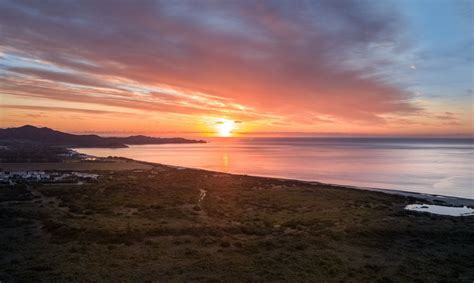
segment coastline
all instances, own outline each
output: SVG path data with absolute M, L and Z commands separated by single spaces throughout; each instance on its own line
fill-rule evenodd
M 472 180 L 469 163 L 472 152 L 471 146 L 451 148 L 449 143 L 431 145 L 422 141 L 418 144 L 395 143 L 371 144 L 350 142 L 344 139 L 334 144 L 321 143 L 317 141 L 306 144 L 299 140 L 289 142 L 279 139 L 260 141 L 229 139 L 224 141 L 216 141 L 204 146 L 182 146 L 178 145 L 162 146 L 132 146 L 128 149 L 109 150 L 95 149 L 78 149 L 79 151 L 96 156 L 122 156 L 133 159 L 198 169 L 255 176 L 289 179 L 363 188 L 369 188 L 423 194 L 436 195 L 452 198 L 474 199 L 471 188 Z M 423 147 L 427 150 L 417 150 Z
M 459 197 L 399 190 L 370 187 L 347 185 L 321 182 L 317 180 L 307 180 L 287 178 L 277 176 L 231 173 L 199 168 L 172 165 L 117 156 L 111 156 L 112 158 L 94 156 L 89 154 L 81 153 L 79 148 L 67 148 L 71 153 L 81 155 L 82 162 L 74 162 L 52 163 L 45 162 L 41 163 L 4 163 L 0 164 L 3 171 L 20 171 L 25 170 L 29 171 L 42 170 L 75 171 L 96 171 L 110 170 L 114 171 L 131 170 L 144 170 L 149 169 L 155 166 L 162 166 L 170 168 L 191 170 L 236 176 L 242 176 L 265 179 L 286 181 L 312 185 L 320 185 L 328 187 L 354 190 L 375 192 L 415 199 L 420 202 L 424 201 L 433 204 L 449 206 L 465 206 L 474 208 L 474 199 Z M 87 161 L 92 159 L 96 161 Z
M 231 173 L 209 170 L 205 169 L 171 165 L 144 161 L 123 157 L 118 157 L 125 159 L 132 160 L 139 163 L 165 166 L 173 168 L 181 168 L 211 172 L 222 174 L 226 174 L 240 176 L 245 176 L 261 178 L 266 178 L 283 180 L 288 181 L 294 181 L 311 184 L 316 184 L 328 186 L 360 190 L 365 191 L 370 191 L 415 198 L 430 202 L 431 203 L 452 206 L 463 206 L 474 207 L 474 199 L 450 196 L 430 194 L 399 190 L 368 187 L 345 185 L 321 182 L 316 180 L 313 181 L 287 178 L 283 178 L 275 176 L 251 175 L 245 174 Z M 96 156 L 87 155 L 73 149 L 68 149 L 84 155 L 95 158 L 101 158 Z
M 120 158 L 133 161 L 141 164 L 158 165 L 173 168 L 181 168 L 193 170 L 199 170 L 208 172 L 238 176 L 244 176 L 260 178 L 266 178 L 280 180 L 322 185 L 332 187 L 351 189 L 366 191 L 379 192 L 392 195 L 397 195 L 405 197 L 409 197 L 429 202 L 430 203 L 451 206 L 463 206 L 474 207 L 474 199 L 451 196 L 439 195 L 415 192 L 391 189 L 387 189 L 368 187 L 345 185 L 321 182 L 316 180 L 305 180 L 285 178 L 275 176 L 253 175 L 222 172 L 205 169 L 171 165 L 153 162 L 139 160 L 117 156 L 113 156 Z M 100 157 L 84 154 L 74 149 L 68 149 L 74 151 L 86 156 L 100 159 Z
M 335 184 L 316 181 L 312 181 L 277 177 L 257 175 L 252 175 L 232 173 L 222 172 L 203 169 L 169 165 L 151 162 L 151 164 L 159 165 L 174 168 L 178 168 L 192 170 L 199 170 L 207 172 L 237 176 L 242 176 L 266 179 L 305 183 L 311 185 L 319 185 L 336 188 L 357 190 L 362 191 L 378 192 L 391 195 L 401 196 L 440 205 L 453 206 L 463 206 L 474 207 L 474 199 L 463 198 L 459 197 L 439 195 L 429 194 L 414 192 L 397 190 L 357 186 Z M 144 161 L 134 160 L 136 162 L 142 162 Z
M 395 277 L 408 282 L 427 282 L 450 278 L 459 282 L 468 282 L 474 275 L 469 263 L 473 253 L 472 232 L 474 217 L 468 215 L 459 217 L 406 210 L 407 205 L 428 201 L 422 195 L 366 188 L 343 186 L 297 180 L 232 174 L 121 158 L 101 158 L 90 160 L 85 158 L 61 163 L 47 163 L 50 169 L 77 170 L 98 175 L 97 179 L 85 182 L 28 184 L 3 187 L 0 191 L 0 239 L 0 250 L 6 260 L 0 260 L 0 278 L 24 281 L 100 281 L 107 277 L 111 281 L 176 281 L 225 282 L 232 281 L 272 282 L 276 281 L 361 282 L 376 280 L 382 282 Z M 34 168 L 35 163 L 25 164 Z

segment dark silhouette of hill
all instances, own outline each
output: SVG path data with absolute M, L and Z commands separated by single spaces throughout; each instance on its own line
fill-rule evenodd
M 99 147 L 112 148 L 127 147 L 127 145 L 159 144 L 180 143 L 205 143 L 205 141 L 180 138 L 158 138 L 139 135 L 138 136 L 122 137 L 103 137 L 96 135 L 79 135 L 66 133 L 43 127 L 41 128 L 29 125 L 16 128 L 12 128 L 0 129 L 0 141 L 9 142 L 15 141 L 35 143 L 45 145 L 71 147 Z

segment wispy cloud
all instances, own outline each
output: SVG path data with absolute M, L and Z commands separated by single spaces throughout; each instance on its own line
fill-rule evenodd
M 413 103 L 413 94 L 406 85 L 384 73 L 381 69 L 390 67 L 409 44 L 403 36 L 401 16 L 389 2 L 381 4 L 372 1 L 226 1 L 143 1 L 138 4 L 127 1 L 46 1 L 26 2 L 5 0 L 0 3 L 0 50 L 5 54 L 39 62 L 35 64 L 0 63 L 0 92 L 19 97 L 77 102 L 155 112 L 230 117 L 244 121 L 270 119 L 290 122 L 285 117 L 293 116 L 295 121 L 309 119 L 317 124 L 331 124 L 335 122 L 383 124 L 387 122 L 386 115 L 413 115 L 424 111 L 420 105 Z
M 41 111 L 54 112 L 73 112 L 80 113 L 101 114 L 124 114 L 124 113 L 109 111 L 100 110 L 84 109 L 78 108 L 56 107 L 40 106 L 20 105 L 16 105 L 0 104 L 0 108 L 8 109 L 25 110 Z

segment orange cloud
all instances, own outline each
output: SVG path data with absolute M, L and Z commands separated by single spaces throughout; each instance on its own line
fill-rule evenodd
M 0 9 L 1 38 L 0 49 L 14 59 L 0 69 L 0 92 L 16 98 L 9 101 L 11 109 L 20 99 L 46 100 L 126 109 L 145 116 L 154 114 L 166 121 L 177 115 L 187 115 L 203 121 L 209 117 L 219 117 L 237 121 L 245 121 L 250 127 L 280 131 L 298 129 L 305 132 L 326 131 L 336 128 L 353 132 L 377 132 L 390 131 L 398 125 L 408 125 L 387 116 L 397 116 L 399 121 L 409 120 L 424 115 L 423 107 L 413 102 L 413 94 L 402 85 L 379 74 L 380 62 L 393 63 L 388 57 L 371 59 L 370 48 L 375 45 L 399 44 L 398 49 L 404 49 L 399 32 L 399 18 L 393 10 L 376 9 L 359 1 L 321 1 L 317 7 L 310 1 L 278 6 L 268 2 L 255 2 L 227 1 L 222 3 L 185 1 L 179 4 L 167 1 L 148 2 L 138 5 L 125 1 L 110 7 L 110 3 L 99 1 L 85 1 L 74 3 L 58 3 L 37 2 L 25 8 L 22 3 L 10 3 Z M 362 66 L 350 62 L 355 54 L 366 59 Z M 27 58 L 31 63 L 14 64 L 18 58 Z M 100 115 L 104 113 L 83 110 L 84 113 Z M 66 111 L 80 113 L 77 106 Z M 42 108 L 53 113 L 58 107 Z

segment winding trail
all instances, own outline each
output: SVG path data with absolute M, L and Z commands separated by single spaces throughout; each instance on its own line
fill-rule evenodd
M 200 194 L 199 199 L 198 201 L 200 207 L 202 202 L 203 201 L 207 194 L 207 191 L 202 189 L 200 189 Z

